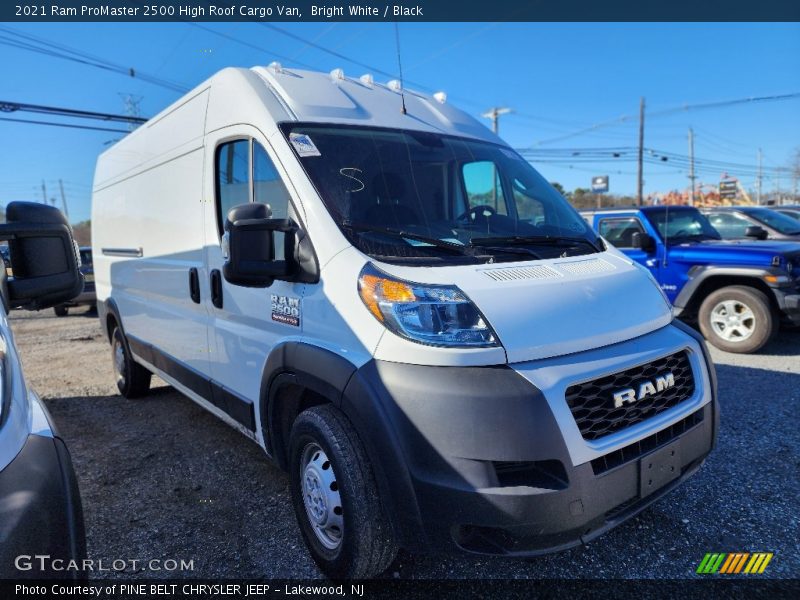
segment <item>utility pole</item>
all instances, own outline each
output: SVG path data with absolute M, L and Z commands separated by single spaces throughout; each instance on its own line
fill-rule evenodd
M 688 131 L 689 154 L 690 160 L 690 169 L 689 173 L 690 185 L 690 194 L 689 198 L 691 207 L 695 205 L 695 178 L 696 180 L 695 171 L 694 148 L 694 140 L 693 129 L 690 127 Z
M 63 181 L 59 178 L 59 183 L 61 196 L 63 207 L 64 213 L 69 221 L 69 215 L 66 198 L 64 190 Z
M 640 97 L 639 129 L 638 162 L 637 193 L 637 203 L 640 207 L 643 203 L 643 153 L 644 131 L 645 105 L 645 101 L 644 97 Z
M 488 118 L 492 120 L 492 129 L 495 134 L 499 134 L 499 116 L 513 112 L 513 109 L 506 107 L 493 107 L 486 112 L 481 115 L 485 118 Z
M 41 185 L 43 197 L 43 202 L 44 204 L 48 204 L 45 182 L 46 181 L 42 180 L 42 185 Z
M 511 113 L 513 109 L 506 107 L 494 107 L 482 114 L 483 117 L 491 119 L 492 123 L 492 131 L 497 135 L 499 135 L 499 119 L 500 115 Z M 494 208 L 498 209 L 497 194 L 497 180 L 496 169 L 493 165 L 492 196 Z
M 143 97 L 139 95 L 119 93 L 123 100 L 125 113 L 128 117 L 141 118 L 140 104 L 143 99 Z M 138 127 L 138 123 L 132 121 L 128 123 L 128 131 L 132 131 Z
M 763 178 L 762 169 L 762 153 L 761 148 L 758 148 L 757 159 L 758 166 L 757 185 L 757 204 L 760 205 L 762 204 L 762 176 Z

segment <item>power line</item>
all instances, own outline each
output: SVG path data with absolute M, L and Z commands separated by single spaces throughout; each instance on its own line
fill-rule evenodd
M 654 112 L 648 114 L 649 118 L 669 115 L 685 111 L 715 108 L 719 108 L 743 104 L 779 101 L 800 98 L 800 92 L 794 92 L 785 94 L 751 97 L 720 101 L 682 105 Z M 631 121 L 637 117 L 633 115 L 622 115 L 622 116 L 579 129 L 560 136 L 539 141 L 538 145 L 553 143 L 595 131 L 599 129 Z
M 0 30 L 7 35 L 0 35 L 0 44 L 65 60 L 132 77 L 176 92 L 185 93 L 189 88 L 177 82 L 153 76 L 129 66 L 124 66 L 70 47 L 62 44 L 58 44 L 34 35 L 0 25 Z
M 32 124 L 52 126 L 88 130 L 122 133 L 130 133 L 126 130 L 115 129 L 109 128 L 95 127 L 91 126 L 74 124 L 60 123 L 48 121 L 42 121 L 4 117 L 0 117 L 0 121 L 5 121 Z
M 47 106 L 0 100 L 0 113 L 23 112 L 28 112 L 69 117 L 99 120 L 106 121 L 132 123 L 142 124 L 148 119 L 133 115 L 121 115 L 91 111 Z

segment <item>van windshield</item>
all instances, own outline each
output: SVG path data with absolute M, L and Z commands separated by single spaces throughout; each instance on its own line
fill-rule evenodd
M 384 260 L 445 262 L 482 261 L 515 261 L 593 253 L 601 248 L 595 234 L 578 214 L 524 159 L 508 148 L 490 143 L 421 132 L 360 127 L 289 123 L 282 128 L 329 211 L 348 239 L 361 251 Z

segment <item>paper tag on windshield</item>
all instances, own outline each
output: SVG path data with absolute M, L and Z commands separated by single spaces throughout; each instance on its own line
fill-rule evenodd
M 297 153 L 300 157 L 321 156 L 321 154 L 309 136 L 305 134 L 294 133 L 290 133 L 290 141 L 294 147 Z

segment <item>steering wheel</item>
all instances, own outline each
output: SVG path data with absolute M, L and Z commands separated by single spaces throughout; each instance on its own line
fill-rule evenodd
M 458 221 L 467 218 L 471 221 L 476 221 L 479 215 L 486 219 L 497 214 L 496 209 L 489 205 L 477 205 L 472 207 L 457 217 Z
M 680 229 L 680 230 L 672 234 L 672 237 L 679 237 L 683 235 L 689 235 L 689 231 L 685 229 Z

